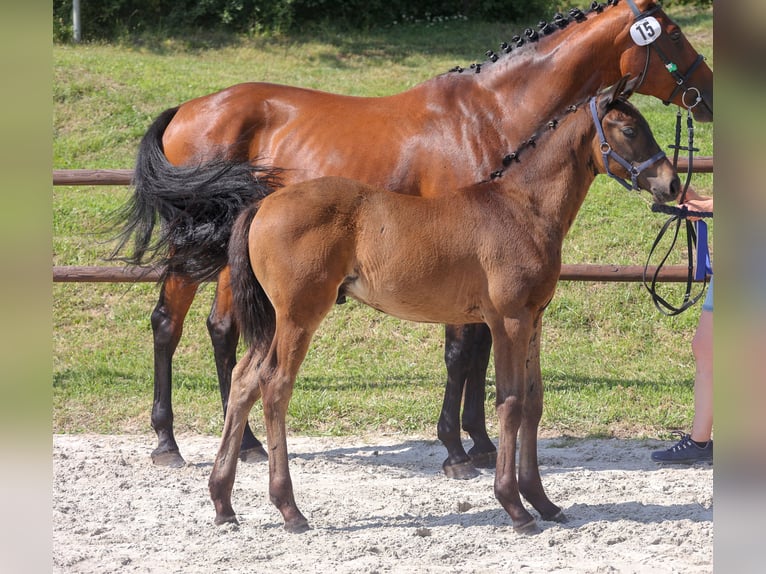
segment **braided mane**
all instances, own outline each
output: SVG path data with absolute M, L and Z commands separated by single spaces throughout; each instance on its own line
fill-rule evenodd
M 605 4 L 594 0 L 586 13 L 578 8 L 571 8 L 566 15 L 558 11 L 550 22 L 542 20 L 538 23 L 537 28 L 527 27 L 521 35 L 517 34 L 512 37 L 510 42 L 501 42 L 500 47 L 500 53 L 489 50 L 484 54 L 488 59 L 480 63 L 472 63 L 468 68 L 474 73 L 480 73 L 483 66 L 496 62 L 501 59 L 507 59 L 526 52 L 542 38 L 552 35 L 570 25 L 586 21 L 589 15 L 599 14 L 609 6 L 616 6 L 620 0 L 607 0 Z M 462 73 L 467 70 L 460 66 L 456 66 L 448 71 L 452 73 Z

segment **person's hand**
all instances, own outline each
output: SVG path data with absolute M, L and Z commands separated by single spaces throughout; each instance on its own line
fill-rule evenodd
M 713 212 L 713 198 L 711 197 L 702 196 L 697 193 L 693 189 L 689 188 L 686 194 L 685 201 L 679 205 L 686 208 L 691 212 L 695 211 L 704 212 Z M 696 221 L 701 218 L 689 216 L 688 219 L 691 221 Z

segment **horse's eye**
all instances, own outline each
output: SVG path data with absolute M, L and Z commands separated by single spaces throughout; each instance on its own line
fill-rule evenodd
M 672 41 L 677 42 L 681 41 L 682 34 L 680 30 L 681 29 L 673 29 L 669 34 L 670 37 Z
M 635 135 L 635 130 L 631 127 L 626 127 L 622 129 L 622 133 L 627 137 L 632 139 Z

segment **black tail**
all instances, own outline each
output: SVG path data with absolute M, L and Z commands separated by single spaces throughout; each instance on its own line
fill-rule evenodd
M 139 146 L 133 181 L 135 189 L 133 196 L 117 215 L 125 222 L 116 248 L 110 257 L 134 265 L 151 265 L 159 267 L 164 276 L 170 271 L 182 273 L 198 281 L 213 279 L 227 263 L 227 248 L 233 222 L 243 207 L 268 194 L 279 185 L 280 169 L 256 165 L 251 161 L 235 162 L 224 159 L 223 150 L 220 158 L 191 166 L 173 166 L 165 157 L 162 142 L 162 135 L 179 108 L 172 108 L 162 113 L 149 128 Z M 120 255 L 133 237 L 132 254 Z M 155 235 L 155 227 L 158 219 L 162 225 Z
M 272 341 L 275 331 L 276 317 L 274 308 L 253 271 L 250 263 L 248 234 L 260 202 L 252 204 L 241 213 L 234 223 L 229 244 L 228 257 L 230 268 L 230 279 L 235 317 L 243 337 L 250 349 L 265 352 Z

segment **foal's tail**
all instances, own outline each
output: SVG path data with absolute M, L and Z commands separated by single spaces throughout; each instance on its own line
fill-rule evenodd
M 216 276 L 227 263 L 227 247 L 233 222 L 243 207 L 268 194 L 279 185 L 280 169 L 256 165 L 248 160 L 238 162 L 224 159 L 224 149 L 220 156 L 196 165 L 180 166 L 172 165 L 165 156 L 161 137 L 179 108 L 171 108 L 160 114 L 145 134 L 139 146 L 133 180 L 134 194 L 117 215 L 124 225 L 111 258 L 133 265 L 153 265 L 158 267 L 164 276 L 170 271 L 182 273 L 198 281 L 208 280 Z M 120 255 L 132 241 L 132 253 Z M 162 224 L 155 235 L 155 227 L 158 221 Z
M 248 236 L 252 222 L 257 212 L 260 202 L 255 202 L 246 208 L 239 216 L 234 223 L 229 244 L 228 257 L 230 268 L 230 283 L 233 299 L 233 306 L 236 320 L 245 341 L 250 349 L 265 352 L 273 339 L 275 331 L 276 317 L 274 307 L 254 273 L 251 266 Z

